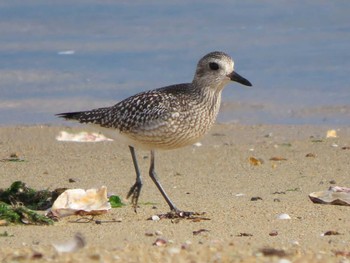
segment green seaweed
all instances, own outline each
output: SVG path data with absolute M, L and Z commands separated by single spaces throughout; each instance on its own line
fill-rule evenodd
M 28 187 L 24 182 L 20 181 L 14 181 L 9 188 L 5 189 L 0 189 L 0 219 L 4 220 L 8 223 L 19 224 L 23 224 L 48 225 L 53 224 L 53 221 L 49 218 L 32 210 L 46 210 L 51 207 L 53 203 L 57 198 L 65 189 L 56 189 L 55 191 L 43 190 L 38 191 Z
M 31 210 L 26 207 L 22 205 L 10 205 L 3 202 L 0 202 L 0 219 L 5 220 L 7 223 L 22 224 L 47 225 L 49 225 L 53 224 L 53 220 L 43 215 L 41 215 L 32 210 Z
M 109 201 L 111 205 L 112 208 L 118 208 L 126 205 L 124 203 L 123 204 L 120 197 L 118 196 L 113 195 L 109 197 Z
M 22 204 L 28 208 L 32 210 L 46 210 L 51 207 L 53 203 L 57 198 L 60 193 L 66 189 L 59 189 L 52 192 L 48 190 L 40 190 L 38 191 L 28 187 L 24 182 L 20 181 L 14 181 L 10 187 L 4 190 L 0 188 L 0 201 L 4 202 L 8 204 Z

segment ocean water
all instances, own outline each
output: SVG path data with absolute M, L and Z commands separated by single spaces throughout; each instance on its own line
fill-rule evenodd
M 341 126 L 350 124 L 350 0 L 326 1 L 321 0 L 291 1 L 254 0 L 242 1 L 117 1 L 99 0 L 55 1 L 33 0 L 19 1 L 15 0 L 7 1 L 1 0 L 0 8 L 0 125 L 27 124 L 57 124 L 63 122 L 55 117 L 55 113 L 88 109 L 112 105 L 129 96 L 141 91 L 192 80 L 197 60 L 207 53 L 216 50 L 225 51 L 234 58 L 236 71 L 251 81 L 254 87 L 249 88 L 233 83 L 225 87 L 219 121 L 250 124 L 323 124 Z

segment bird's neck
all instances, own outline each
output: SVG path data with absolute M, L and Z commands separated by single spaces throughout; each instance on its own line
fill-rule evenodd
M 196 89 L 196 94 L 197 92 L 199 96 L 197 96 L 198 100 L 199 100 L 198 103 L 204 105 L 207 110 L 208 118 L 213 122 L 214 122 L 219 111 L 221 101 L 221 97 L 222 89 L 216 89 L 212 87 L 208 87 L 203 86 L 202 85 L 200 89 Z M 194 86 L 197 87 L 199 86 Z

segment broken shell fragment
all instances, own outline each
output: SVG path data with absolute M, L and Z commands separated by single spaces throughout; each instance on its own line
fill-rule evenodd
M 60 133 L 56 138 L 57 141 L 79 142 L 96 142 L 109 141 L 113 141 L 113 139 L 108 138 L 103 135 L 104 134 L 94 133 L 82 132 L 75 134 L 69 133 L 65 131 L 61 131 Z
M 326 138 L 337 138 L 337 131 L 333 129 L 329 130 L 328 129 L 326 136 Z
M 99 189 L 90 189 L 86 190 L 80 189 L 69 189 L 64 192 L 57 198 L 52 207 L 50 212 L 53 216 L 58 217 L 62 217 L 76 214 L 83 215 L 94 215 L 106 213 L 111 207 L 107 197 L 107 189 L 104 185 Z
M 277 219 L 284 220 L 288 220 L 292 218 L 288 215 L 289 214 L 284 213 L 282 214 L 277 215 Z
M 309 197 L 313 203 L 325 204 L 340 205 L 350 206 L 350 188 L 347 187 L 331 186 L 328 190 L 324 191 L 314 192 L 309 194 Z
M 168 243 L 167 240 L 166 240 L 162 238 L 157 238 L 155 242 L 153 244 L 154 246 L 158 246 L 159 247 L 164 246 Z
M 249 160 L 250 164 L 254 166 L 258 166 L 264 163 L 265 162 L 261 159 L 259 159 L 254 157 L 250 157 Z

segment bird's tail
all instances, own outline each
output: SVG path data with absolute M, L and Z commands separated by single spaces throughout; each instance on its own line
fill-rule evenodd
M 54 115 L 68 120 L 80 120 L 83 115 L 84 117 L 84 111 L 80 111 L 82 112 L 74 112 L 60 113 Z
M 80 122 L 81 123 L 86 123 L 101 124 L 101 123 L 105 116 L 106 112 L 108 112 L 109 108 L 100 108 L 95 110 L 87 111 L 74 112 L 60 113 L 56 114 L 56 116 L 69 120 L 75 120 Z

